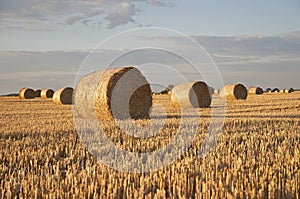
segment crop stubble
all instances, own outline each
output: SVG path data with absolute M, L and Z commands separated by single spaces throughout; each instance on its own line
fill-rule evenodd
M 198 198 L 235 198 L 239 197 L 276 198 L 299 198 L 300 176 L 299 122 L 300 114 L 300 92 L 289 94 L 267 94 L 260 96 L 249 96 L 246 101 L 232 101 L 227 103 L 225 124 L 217 144 L 205 158 L 199 160 L 198 152 L 209 124 L 211 108 L 199 109 L 201 116 L 200 128 L 188 124 L 200 119 L 191 115 L 185 125 L 188 131 L 198 130 L 192 146 L 183 157 L 162 170 L 143 174 L 132 174 L 116 171 L 96 161 L 84 148 L 80 140 L 74 150 L 75 131 L 71 106 L 57 106 L 50 101 L 44 101 L 36 99 L 23 101 L 16 98 L 0 98 L 0 160 L 0 197 L 19 196 L 54 198 L 58 196 L 69 198 L 73 196 L 77 198 L 87 197 L 102 198 L 124 197 L 161 198 L 167 197 Z M 127 135 L 119 133 L 117 128 L 108 126 L 105 132 L 110 140 L 123 149 L 142 152 L 155 150 L 165 145 L 173 138 L 180 121 L 180 110 L 170 108 L 168 95 L 154 96 L 154 103 L 160 104 L 167 109 L 169 116 L 163 129 L 155 136 L 148 139 L 134 139 Z M 154 119 L 154 124 L 161 125 L 160 111 Z M 218 108 L 218 99 L 214 97 L 211 106 Z

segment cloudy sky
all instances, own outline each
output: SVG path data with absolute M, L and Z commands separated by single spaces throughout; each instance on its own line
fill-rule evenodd
M 110 63 L 108 59 L 117 57 L 128 49 L 133 51 L 141 45 L 154 46 L 168 45 L 167 49 L 177 53 L 176 49 L 191 49 L 186 57 L 196 57 L 204 52 L 195 51 L 187 45 L 183 46 L 181 38 L 176 35 L 161 33 L 151 34 L 151 27 L 158 27 L 175 30 L 185 34 L 202 45 L 216 64 L 225 84 L 238 82 L 243 83 L 247 86 L 256 85 L 264 87 L 293 87 L 300 88 L 300 25 L 300 2 L 296 0 L 254 0 L 250 1 L 232 0 L 221 1 L 213 0 L 190 0 L 186 1 L 174 0 L 69 0 L 0 0 L 0 94 L 16 92 L 22 87 L 27 86 L 35 88 L 51 88 L 55 89 L 65 86 L 73 86 L 76 81 L 76 74 L 83 71 L 82 65 L 84 60 L 89 64 L 87 72 L 105 67 L 101 64 Z M 175 78 L 176 74 L 171 68 L 188 73 L 192 73 L 188 68 L 187 63 L 161 51 L 140 51 L 115 62 L 116 67 L 127 64 L 140 66 L 148 74 L 151 81 L 159 81 L 155 77 L 163 79 L 163 84 L 174 83 L 180 83 L 179 78 Z M 120 39 L 104 48 L 98 44 L 112 36 L 136 28 L 149 28 L 149 34 L 138 33 L 133 37 Z M 98 50 L 89 59 L 85 58 L 95 46 Z M 151 56 L 154 59 L 144 59 Z

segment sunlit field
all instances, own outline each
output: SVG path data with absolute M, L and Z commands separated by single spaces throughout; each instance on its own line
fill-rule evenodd
M 247 100 L 227 101 L 225 113 L 219 117 L 225 116 L 225 122 L 217 143 L 206 156 L 200 159 L 199 152 L 210 123 L 212 109 L 223 109 L 218 100 L 218 96 L 213 96 L 212 107 L 196 110 L 200 117 L 192 111 L 191 114 L 186 115 L 185 130 L 190 131 L 197 131 L 191 147 L 176 161 L 160 170 L 146 173 L 130 173 L 117 171 L 97 161 L 84 146 L 80 139 L 76 142 L 76 132 L 73 120 L 73 111 L 71 105 L 56 105 L 50 100 L 33 99 L 29 100 L 21 100 L 16 97 L 0 97 L 0 194 L 1 198 L 140 198 L 300 198 L 300 92 L 288 93 L 274 93 L 248 96 Z M 118 147 L 135 152 L 144 152 L 157 150 L 170 142 L 174 137 L 180 124 L 180 109 L 173 109 L 170 104 L 170 95 L 156 95 L 153 102 L 162 106 L 168 114 L 168 118 L 161 118 L 159 114 L 153 116 L 153 126 L 165 123 L 156 135 L 147 139 L 135 139 L 118 131 L 117 126 L 105 124 L 106 136 Z M 193 126 L 195 120 L 200 120 L 198 127 Z M 138 121 L 137 123 L 147 123 L 147 121 Z

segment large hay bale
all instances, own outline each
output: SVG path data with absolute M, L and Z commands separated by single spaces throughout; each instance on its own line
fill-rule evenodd
M 66 87 L 62 88 L 56 91 L 55 92 L 53 96 L 53 102 L 57 104 L 63 105 L 72 104 L 73 98 L 73 88 L 69 87 Z
M 199 81 L 197 82 L 193 82 L 185 83 L 175 86 L 172 91 L 171 98 L 171 102 L 174 107 L 189 108 L 205 108 L 210 106 L 211 102 L 211 95 L 208 87 L 206 83 L 204 82 Z
M 225 98 L 229 100 L 236 100 L 243 99 L 243 100 L 247 98 L 248 94 L 247 90 L 245 86 L 241 84 L 231 84 L 227 85 L 219 90 L 219 96 L 223 98 Z
M 248 90 L 248 94 L 251 95 L 258 95 L 263 94 L 263 89 L 259 87 L 250 87 Z
M 43 99 L 52 98 L 54 94 L 54 91 L 51 89 L 43 89 L 41 92 L 41 98 Z
M 85 118 L 96 117 L 99 121 L 117 119 L 140 119 L 149 118 L 149 110 L 152 105 L 152 94 L 150 86 L 145 77 L 141 74 L 139 70 L 133 67 L 125 67 L 121 68 L 115 68 L 106 70 L 102 72 L 95 72 L 84 77 L 77 83 L 74 93 L 74 107 L 78 116 Z
M 41 96 L 41 91 L 42 90 L 39 89 L 35 90 L 35 96 L 36 98 L 40 98 Z
M 19 92 L 19 98 L 22 99 L 33 99 L 35 96 L 35 91 L 33 89 L 29 88 L 22 88 Z

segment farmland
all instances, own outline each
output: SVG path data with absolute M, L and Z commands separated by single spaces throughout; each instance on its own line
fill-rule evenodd
M 288 94 L 280 93 L 249 96 L 247 100 L 229 101 L 226 105 L 224 126 L 216 144 L 205 157 L 199 158 L 198 152 L 203 141 L 210 122 L 211 108 L 199 109 L 201 118 L 193 116 L 193 112 L 189 115 L 185 126 L 191 131 L 197 131 L 191 147 L 177 160 L 173 163 L 160 170 L 146 173 L 130 173 L 117 171 L 97 161 L 88 151 L 79 139 L 76 145 L 76 133 L 71 105 L 64 106 L 55 104 L 49 99 L 44 100 L 38 99 L 22 100 L 12 97 L 0 97 L 0 104 L 0 194 L 1 198 L 21 197 L 46 198 L 194 198 L 300 198 L 300 91 Z M 113 126 L 106 126 L 107 137 L 119 147 L 131 151 L 153 151 L 166 145 L 176 135 L 176 129 L 180 124 L 180 110 L 170 108 L 169 95 L 159 95 L 154 97 L 154 103 L 162 105 L 172 117 L 168 117 L 164 126 L 157 135 L 147 139 L 133 139 L 127 135 L 123 135 Z M 214 96 L 211 107 L 218 109 L 222 108 L 218 103 L 218 98 Z M 200 119 L 199 128 L 188 124 Z M 154 117 L 154 126 L 160 123 L 159 117 Z

